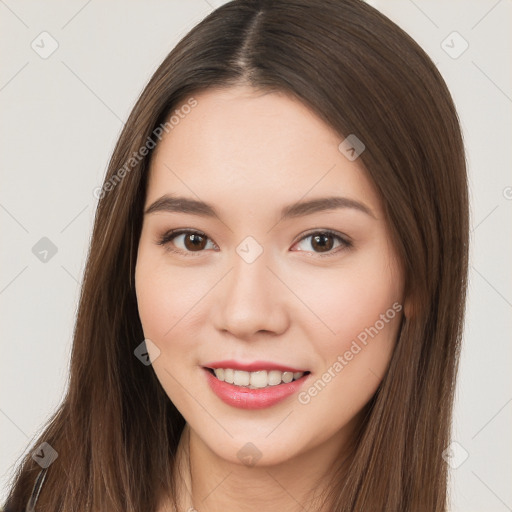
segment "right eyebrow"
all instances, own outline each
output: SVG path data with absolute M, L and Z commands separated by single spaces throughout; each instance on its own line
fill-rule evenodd
M 157 212 L 173 212 L 194 214 L 196 215 L 208 217 L 218 217 L 216 210 L 213 206 L 205 202 L 180 196 L 172 196 L 166 194 L 155 201 L 144 212 L 145 215 Z

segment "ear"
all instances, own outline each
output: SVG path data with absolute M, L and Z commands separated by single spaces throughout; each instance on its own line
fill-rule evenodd
M 414 317 L 417 313 L 418 309 L 418 300 L 416 294 L 410 293 L 404 298 L 403 307 L 403 314 L 405 318 L 410 319 Z

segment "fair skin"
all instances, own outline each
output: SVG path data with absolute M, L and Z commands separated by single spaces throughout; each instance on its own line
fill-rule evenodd
M 188 422 L 179 449 L 187 485 L 181 489 L 180 512 L 192 506 L 200 512 L 317 510 L 307 498 L 310 491 L 319 492 L 332 464 L 341 458 L 361 421 L 361 411 L 375 393 L 388 367 L 403 312 L 393 314 L 355 356 L 345 358 L 342 371 L 333 371 L 333 366 L 365 329 L 371 327 L 396 303 L 403 304 L 403 278 L 390 239 L 379 197 L 359 160 L 351 161 L 337 149 L 343 139 L 297 99 L 281 93 L 263 94 L 244 85 L 193 94 L 198 103 L 159 143 L 151 164 L 144 211 L 166 193 L 211 203 L 219 217 L 160 210 L 145 214 L 139 245 L 135 277 L 139 313 L 145 335 L 161 353 L 152 355 L 154 371 L 170 399 Z M 265 360 L 309 371 L 300 390 L 306 393 L 329 368 L 331 377 L 321 390 L 300 401 L 297 393 L 276 404 L 257 410 L 243 409 L 224 403 L 206 383 L 204 364 L 210 361 L 231 360 L 246 362 Z M 357 201 L 369 211 L 348 206 L 280 219 L 282 207 L 332 195 Z M 236 249 L 249 235 L 263 252 L 249 264 Z M 170 230 L 179 228 L 199 231 L 206 236 L 195 240 L 188 234 L 179 234 L 162 246 L 156 241 Z M 251 442 L 261 455 L 254 466 L 243 462 L 238 453 Z M 328 228 L 343 238 L 330 235 L 314 244 L 313 237 Z M 160 511 L 172 510 L 168 502 L 162 501 Z M 189 433 L 191 469 L 187 465 Z

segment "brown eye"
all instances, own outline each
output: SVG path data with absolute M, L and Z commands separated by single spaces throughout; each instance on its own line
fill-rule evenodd
M 189 234 L 185 234 L 184 239 L 184 245 L 186 249 L 192 251 L 204 249 L 206 245 L 206 237 L 195 233 L 191 233 Z
M 344 249 L 348 249 L 352 247 L 352 242 L 338 234 L 329 230 L 323 230 L 312 232 L 302 237 L 295 245 L 299 246 L 299 251 L 316 253 L 320 256 L 328 256 L 336 254 Z
M 164 246 L 166 250 L 185 255 L 190 255 L 193 253 L 201 253 L 206 248 L 208 243 L 212 244 L 213 247 L 216 248 L 215 244 L 204 233 L 192 230 L 182 229 L 168 232 L 161 237 L 157 242 L 158 245 Z
M 334 245 L 333 236 L 329 234 L 321 233 L 323 234 L 318 234 L 311 237 L 311 246 L 319 252 L 323 252 L 331 250 Z

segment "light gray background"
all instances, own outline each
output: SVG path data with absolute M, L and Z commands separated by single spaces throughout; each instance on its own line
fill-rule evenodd
M 78 295 L 97 201 L 91 191 L 101 184 L 115 141 L 138 95 L 155 69 L 183 35 L 222 1 L 204 0 L 176 1 L 51 1 L 47 2 L 0 0 L 0 41 L 2 52 L 0 78 L 2 187 L 0 193 L 1 248 L 0 301 L 2 321 L 0 372 L 0 502 L 5 500 L 7 479 L 13 467 L 61 400 L 65 389 Z M 511 152 L 511 0 L 451 1 L 374 0 L 370 2 L 413 36 L 435 61 L 453 94 L 463 126 L 469 166 L 472 207 L 472 245 L 468 309 L 455 414 L 453 451 L 448 455 L 452 469 L 452 511 L 512 511 L 512 449 L 511 327 L 512 289 L 510 267 L 512 253 L 511 220 L 512 199 Z M 58 252 L 44 264 L 32 252 L 33 245 L 46 236 L 57 246 Z M 51 41 L 37 36 L 47 30 L 60 46 L 45 60 L 31 48 L 32 41 L 48 50 Z M 466 42 L 468 49 L 455 58 Z

